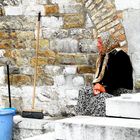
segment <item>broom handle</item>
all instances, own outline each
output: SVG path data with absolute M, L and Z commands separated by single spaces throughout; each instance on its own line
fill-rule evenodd
M 37 30 L 37 34 L 36 47 L 36 52 L 35 65 L 35 70 L 34 77 L 33 90 L 32 104 L 32 109 L 36 108 L 35 107 L 35 103 L 36 89 L 36 83 L 37 79 L 38 67 L 37 69 L 38 63 L 38 56 L 39 42 L 40 28 L 40 22 L 41 14 L 39 11 L 38 17 Z

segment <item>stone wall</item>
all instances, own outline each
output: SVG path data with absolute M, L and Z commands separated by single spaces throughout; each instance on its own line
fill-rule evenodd
M 127 51 L 127 42 L 123 26 L 121 22 L 122 20 L 122 13 L 116 10 L 114 1 L 110 0 L 45 0 L 0 0 L 0 49 L 1 53 L 0 64 L 1 65 L 0 70 L 1 74 L 6 76 L 1 76 L 0 85 L 0 92 L 2 96 L 2 102 L 7 94 L 7 78 L 5 68 L 5 62 L 10 59 L 10 70 L 11 92 L 13 99 L 13 103 L 21 110 L 24 108 L 31 108 L 31 101 L 33 89 L 33 81 L 35 58 L 36 35 L 37 27 L 37 17 L 39 10 L 42 15 L 41 19 L 40 42 L 38 64 L 38 75 L 36 97 L 36 107 L 44 110 L 45 113 L 52 116 L 59 115 L 67 116 L 69 114 L 74 114 L 74 105 L 76 105 L 79 89 L 85 85 L 90 84 L 93 78 L 95 70 L 95 63 L 97 56 L 97 50 L 96 46 L 97 42 L 97 34 L 106 31 L 110 31 L 120 43 L 121 47 Z

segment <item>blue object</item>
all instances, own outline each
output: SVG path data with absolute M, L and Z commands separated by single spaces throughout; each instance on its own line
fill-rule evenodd
M 14 108 L 0 108 L 0 139 L 5 140 L 12 140 L 12 136 L 13 124 L 13 117 L 16 113 L 16 109 Z

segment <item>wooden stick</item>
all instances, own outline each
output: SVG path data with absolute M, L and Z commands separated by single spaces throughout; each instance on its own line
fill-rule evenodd
M 33 86 L 33 91 L 32 104 L 32 109 L 36 108 L 35 107 L 35 104 L 36 90 L 37 74 L 38 74 L 38 55 L 39 43 L 40 29 L 40 22 L 41 14 L 39 11 L 38 18 L 37 29 L 37 33 L 36 46 L 36 52 L 35 65 L 34 81 Z

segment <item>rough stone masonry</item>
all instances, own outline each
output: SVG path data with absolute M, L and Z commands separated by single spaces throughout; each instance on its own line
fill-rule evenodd
M 74 108 L 77 102 L 79 88 L 85 85 L 90 84 L 95 72 L 95 63 L 97 56 L 97 51 L 96 47 L 97 41 L 97 34 L 104 31 L 108 31 L 113 34 L 118 41 L 123 49 L 127 52 L 127 42 L 123 25 L 122 24 L 122 11 L 116 11 L 114 0 L 0 0 L 0 51 L 1 55 L 0 60 L 0 70 L 1 76 L 0 84 L 1 106 L 7 105 L 7 78 L 5 68 L 5 62 L 10 59 L 10 72 L 11 90 L 13 106 L 16 106 L 19 112 L 24 108 L 31 108 L 31 102 L 33 86 L 33 81 L 35 58 L 36 32 L 37 18 L 38 13 L 40 10 L 42 15 L 41 19 L 40 42 L 38 64 L 38 74 L 36 98 L 36 108 L 43 109 L 46 115 L 55 116 L 60 116 L 75 115 Z

